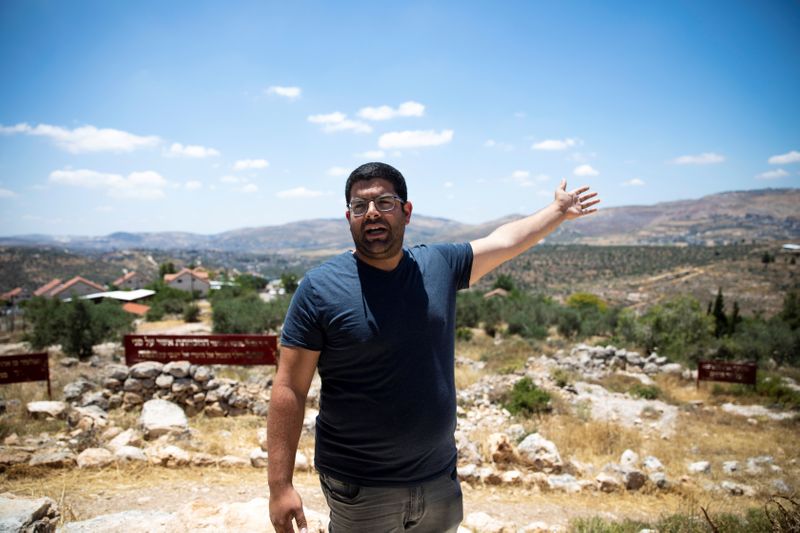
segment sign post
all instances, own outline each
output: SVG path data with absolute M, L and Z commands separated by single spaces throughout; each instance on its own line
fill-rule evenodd
M 224 335 L 125 335 L 124 340 L 126 364 L 130 366 L 143 361 L 155 361 L 166 363 L 173 361 L 188 361 L 193 364 L 204 365 L 217 365 L 222 364 L 247 366 L 252 365 L 276 365 L 277 337 L 273 335 L 256 335 L 226 334 Z
M 697 389 L 701 380 L 748 384 L 755 387 L 757 382 L 757 363 L 737 363 L 725 361 L 718 361 L 698 361 Z
M 48 398 L 52 400 L 51 385 L 49 374 L 48 354 L 44 352 L 39 353 L 23 354 L 4 356 L 0 356 L 0 384 L 6 384 L 37 381 L 47 381 Z

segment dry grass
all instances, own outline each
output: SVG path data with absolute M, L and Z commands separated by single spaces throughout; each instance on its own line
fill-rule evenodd
M 618 462 L 621 455 L 626 449 L 636 450 L 641 448 L 642 436 L 640 431 L 626 428 L 614 423 L 595 421 L 583 421 L 576 417 L 565 415 L 555 415 L 548 417 L 544 417 L 539 424 L 539 431 L 547 438 L 555 443 L 563 458 L 573 457 L 582 462 L 588 462 L 599 466 L 611 462 Z

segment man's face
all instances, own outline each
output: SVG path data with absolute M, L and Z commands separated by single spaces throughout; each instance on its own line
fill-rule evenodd
M 392 211 L 383 212 L 378 210 L 374 202 L 370 203 L 367 212 L 361 216 L 355 216 L 348 210 L 346 214 L 358 256 L 367 262 L 392 260 L 399 257 L 402 249 L 405 226 L 409 223 L 412 206 L 408 201 L 403 206 L 398 199 Z M 369 202 L 385 194 L 396 195 L 393 185 L 389 181 L 382 179 L 356 182 L 351 188 L 350 197 L 351 203 L 356 197 Z

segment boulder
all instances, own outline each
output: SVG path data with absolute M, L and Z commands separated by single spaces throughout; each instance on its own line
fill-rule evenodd
M 28 463 L 32 455 L 32 452 L 20 449 L 0 448 L 0 473 L 8 467 L 18 464 Z
M 191 364 L 189 361 L 174 361 L 167 363 L 162 369 L 163 374 L 169 374 L 177 378 L 184 378 L 190 375 Z
M 55 501 L 46 497 L 34 499 L 21 498 L 4 492 L 0 497 L 0 531 L 6 532 L 37 533 L 48 533 L 55 532 L 57 523 L 59 519 L 59 512 Z
M 219 459 L 218 464 L 221 467 L 242 467 L 251 465 L 249 461 L 237 456 L 230 455 L 226 455 Z
M 155 383 L 156 386 L 161 389 L 171 389 L 172 386 L 175 379 L 174 375 L 168 374 L 161 374 L 156 378 Z
M 207 453 L 200 452 L 193 455 L 191 461 L 192 466 L 200 467 L 204 467 L 213 466 L 217 465 L 217 459 L 213 456 Z
M 76 400 L 84 393 L 95 388 L 95 385 L 91 382 L 84 378 L 79 378 L 79 379 L 64 386 L 63 391 L 64 399 L 68 402 Z
M 150 455 L 150 461 L 163 466 L 172 467 L 186 466 L 190 463 L 191 459 L 190 453 L 174 445 L 169 445 L 162 448 L 157 449 L 154 453 Z
M 266 451 L 268 450 L 267 431 L 266 427 L 262 427 L 257 430 L 256 437 L 261 450 Z
M 192 373 L 192 378 L 196 381 L 201 383 L 205 383 L 213 378 L 213 372 L 209 367 L 205 366 L 197 366 Z
M 665 474 L 663 472 L 657 471 L 658 472 L 653 472 L 649 474 L 648 478 L 654 485 L 660 489 L 664 489 L 668 488 L 669 484 Z
M 34 418 L 51 418 L 62 419 L 66 417 L 66 413 L 69 407 L 67 403 L 62 401 L 36 401 L 27 403 L 27 412 Z
M 661 368 L 661 372 L 663 373 L 675 375 L 681 375 L 683 372 L 683 367 L 678 363 L 666 363 Z
M 113 463 L 114 461 L 114 455 L 106 449 L 102 448 L 87 448 L 77 456 L 76 462 L 79 468 L 101 468 Z
M 734 472 L 738 471 L 740 468 L 739 462 L 734 460 L 735 461 L 727 461 L 723 462 L 722 468 L 724 473 L 728 474 L 732 474 Z
M 534 433 L 527 436 L 518 446 L 517 450 L 519 455 L 524 462 L 532 466 L 535 470 L 556 473 L 562 471 L 563 463 L 559 453 L 554 443 L 544 438 L 537 433 Z
M 74 453 L 67 449 L 44 449 L 36 452 L 32 455 L 29 461 L 29 465 L 34 466 L 44 466 L 52 468 L 69 468 L 74 466 L 76 462 Z
M 648 456 L 644 458 L 643 463 L 644 469 L 649 472 L 662 471 L 664 468 L 662 464 L 659 459 L 653 456 Z
M 256 448 L 251 451 L 249 456 L 251 465 L 256 468 L 268 468 L 268 453 L 261 448 Z
M 148 401 L 143 405 L 139 423 L 143 430 L 145 438 L 150 440 L 169 433 L 182 433 L 188 430 L 188 420 L 183 410 L 180 406 L 166 400 L 154 399 Z
M 69 522 L 62 526 L 58 533 L 171 533 L 184 530 L 183 526 L 172 514 L 160 511 L 130 510 L 112 514 L 98 516 L 88 520 Z
M 147 378 L 154 379 L 162 373 L 163 363 L 152 361 L 144 361 L 146 362 L 141 362 L 134 365 L 130 368 L 130 376 L 139 379 L 145 379 Z
M 474 533 L 515 533 L 516 529 L 513 525 L 496 519 L 485 513 L 481 512 L 474 512 L 467 515 L 463 522 L 463 526 Z
M 115 458 L 124 462 L 146 462 L 148 458 L 142 449 L 131 445 L 126 445 L 118 447 L 114 453 Z
M 478 481 L 480 478 L 478 471 L 478 467 L 474 464 L 469 464 L 462 466 L 457 469 L 458 476 L 461 481 L 471 482 Z
M 638 470 L 634 469 L 628 469 L 623 472 L 623 477 L 625 484 L 626 490 L 637 490 L 641 488 L 645 483 L 647 479 L 644 473 Z
M 508 437 L 505 433 L 492 433 L 488 438 L 485 445 L 488 457 L 494 464 L 506 464 L 515 463 L 517 459 L 515 450 Z
M 569 474 L 563 474 L 559 475 L 551 475 L 547 477 L 547 482 L 549 490 L 556 490 L 571 493 L 576 493 L 582 490 L 582 484 L 573 476 Z
M 524 480 L 523 476 L 521 472 L 517 470 L 509 470 L 502 473 L 501 476 L 502 484 L 507 485 L 513 485 L 515 486 L 523 484 Z
M 120 382 L 124 382 L 128 378 L 130 371 L 128 367 L 124 365 L 118 364 L 112 364 L 105 367 L 105 374 L 107 378 L 116 380 Z
M 628 449 L 623 452 L 620 459 L 620 463 L 623 467 L 630 468 L 634 468 L 638 466 L 639 460 L 639 455 L 632 450 Z
M 603 492 L 610 493 L 615 491 L 619 489 L 621 485 L 620 481 L 614 476 L 608 473 L 602 472 L 596 476 L 595 480 L 597 484 L 598 489 Z
M 123 386 L 123 391 L 128 392 L 139 392 L 143 390 L 143 385 L 141 380 L 133 377 L 129 377 L 124 381 Z
M 688 467 L 688 471 L 693 474 L 706 473 L 710 473 L 710 462 L 706 461 L 701 461 L 692 463 Z
M 132 428 L 123 431 L 113 438 L 107 445 L 113 452 L 125 446 L 131 446 L 138 447 L 142 445 L 142 437 L 140 433 Z

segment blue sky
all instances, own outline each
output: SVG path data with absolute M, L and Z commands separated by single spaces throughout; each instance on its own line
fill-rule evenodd
M 300 220 L 344 216 L 343 184 L 349 171 L 365 161 L 380 160 L 395 165 L 406 177 L 416 213 L 475 223 L 542 208 L 563 176 L 571 188 L 585 183 L 601 193 L 604 206 L 652 204 L 731 190 L 800 186 L 800 1 L 553 2 L 140 2 L 7 0 L 0 5 L 0 235 L 35 233 L 101 235 L 116 231 L 178 230 L 207 233 Z

